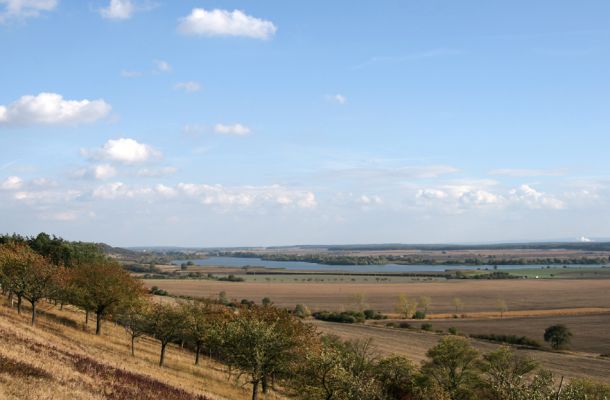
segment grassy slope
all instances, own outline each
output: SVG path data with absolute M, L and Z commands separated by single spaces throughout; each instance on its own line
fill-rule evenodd
M 180 400 L 229 399 L 249 399 L 249 391 L 229 380 L 221 365 L 204 359 L 200 366 L 193 366 L 193 354 L 177 347 L 170 348 L 166 358 L 166 368 L 157 367 L 159 344 L 149 339 L 139 338 L 136 347 L 136 357 L 130 357 L 129 338 L 122 328 L 105 322 L 101 338 L 93 334 L 93 324 L 85 330 L 83 326 L 83 313 L 67 310 L 63 311 L 44 303 L 37 327 L 30 327 L 27 311 L 21 317 L 3 303 L 0 306 L 0 399 L 46 399 L 50 400 L 79 399 L 149 399 Z M 283 398 L 275 394 L 268 394 L 267 400 L 278 400 Z

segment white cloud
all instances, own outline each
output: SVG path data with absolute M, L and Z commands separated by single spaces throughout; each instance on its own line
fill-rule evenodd
M 593 242 L 593 240 L 587 237 L 583 236 L 582 235 L 579 239 L 579 241 L 584 243 Z
M 143 168 L 138 170 L 136 174 L 141 177 L 159 177 L 173 174 L 177 172 L 177 168 L 169 166 L 168 167 L 154 168 Z
M 103 17 L 108 19 L 123 20 L 131 18 L 131 17 L 135 10 L 133 3 L 129 0 L 110 0 L 108 7 L 100 10 L 100 13 Z
M 214 132 L 219 134 L 228 135 L 243 136 L 247 135 L 251 133 L 251 129 L 248 127 L 239 123 L 229 125 L 219 124 L 214 125 Z
M 155 60 L 154 62 L 156 66 L 157 71 L 160 72 L 170 72 L 172 69 L 171 65 L 166 61 L 162 60 Z
M 548 176 L 560 176 L 565 175 L 565 170 L 555 169 L 519 169 L 503 168 L 501 169 L 495 169 L 489 172 L 490 175 L 501 175 L 515 177 L 525 177 Z
M 347 103 L 347 99 L 344 95 L 340 94 L 337 94 L 333 95 L 327 95 L 326 97 L 327 101 L 338 104 L 343 105 Z
M 96 179 L 98 179 L 103 180 L 108 179 L 116 175 L 117 171 L 112 165 L 106 164 L 102 164 L 95 166 L 93 169 L 93 174 Z
M 54 10 L 57 6 L 59 0 L 0 0 L 0 5 L 4 5 L 4 10 L 0 12 L 0 23 L 12 18 L 18 19 L 23 18 L 35 17 L 39 16 L 42 12 Z
M 174 197 L 178 194 L 177 193 L 176 189 L 173 188 L 162 184 L 157 184 L 155 187 L 155 192 L 164 197 L 168 197 L 169 198 Z
M 383 203 L 383 202 L 380 196 L 376 195 L 370 195 L 372 196 L 366 195 L 362 195 L 358 200 L 361 204 L 366 205 L 379 205 Z
M 161 157 L 161 153 L 149 145 L 137 142 L 136 140 L 129 138 L 121 138 L 117 139 L 111 139 L 106 142 L 102 148 L 91 150 L 81 150 L 81 153 L 85 156 L 95 159 L 101 159 L 129 164 L 145 162 L 153 159 L 157 159 Z
M 239 10 L 232 11 L 216 9 L 210 11 L 200 8 L 194 8 L 190 15 L 180 19 L 178 28 L 179 32 L 189 35 L 212 36 L 235 36 L 248 37 L 258 39 L 267 39 L 273 36 L 277 30 L 276 26 L 270 21 L 257 18 L 250 16 Z
M 274 204 L 284 206 L 294 206 L 300 208 L 313 208 L 317 206 L 316 198 L 314 193 L 307 191 L 286 188 L 279 185 L 263 186 L 226 187 L 222 185 L 215 185 L 184 183 L 179 183 L 177 189 L 186 196 L 192 198 L 197 199 L 206 205 L 213 205 L 225 207 L 232 206 L 238 206 L 247 207 L 259 204 Z
M 557 209 L 561 209 L 565 208 L 565 203 L 562 201 L 552 196 L 542 192 L 540 192 L 525 183 L 518 188 L 510 190 L 510 199 L 514 202 L 522 204 L 529 208 L 538 209 L 544 208 Z
M 110 200 L 113 200 L 123 198 L 134 198 L 153 194 L 153 190 L 145 187 L 129 187 L 128 185 L 121 182 L 113 182 L 98 187 L 93 190 L 92 195 L 95 198 Z
M 11 125 L 56 124 L 73 124 L 93 122 L 108 115 L 112 107 L 102 99 L 94 100 L 65 100 L 61 95 L 54 93 L 43 93 L 34 96 L 30 95 L 23 96 L 7 106 L 0 105 L 0 125 L 4 124 Z
M 177 90 L 182 90 L 189 93 L 197 92 L 197 91 L 201 90 L 201 86 L 198 82 L 194 81 L 186 81 L 184 82 L 179 82 L 174 85 L 174 89 Z
M 22 179 L 16 176 L 10 176 L 1 183 L 0 184 L 0 189 L 9 190 L 16 190 L 21 188 L 23 184 L 23 183 Z

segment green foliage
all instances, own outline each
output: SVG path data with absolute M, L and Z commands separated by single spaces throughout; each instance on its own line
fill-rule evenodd
M 430 380 L 444 390 L 449 395 L 452 400 L 458 400 L 475 399 L 473 387 L 477 386 L 479 379 L 477 364 L 479 355 L 476 349 L 474 349 L 467 339 L 456 336 L 444 336 L 437 345 L 428 350 L 427 355 L 429 359 L 422 367 L 422 372 L 426 380 Z
M 537 341 L 533 339 L 528 338 L 524 336 L 509 335 L 493 334 L 471 334 L 470 337 L 480 339 L 503 343 L 505 343 L 536 348 L 540 348 L 541 344 Z
M 361 323 L 365 321 L 365 316 L 363 312 L 353 311 L 334 312 L 328 311 L 319 311 L 312 314 L 315 319 L 332 322 L 347 323 Z
M 572 335 L 568 328 L 563 325 L 559 324 L 558 325 L 554 325 L 547 328 L 544 333 L 544 340 L 550 343 L 553 349 L 557 350 L 566 346 L 570 343 Z

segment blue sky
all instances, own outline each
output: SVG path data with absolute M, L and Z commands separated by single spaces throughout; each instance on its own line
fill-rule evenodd
M 602 238 L 610 236 L 610 164 L 607 154 L 610 143 L 610 38 L 608 1 L 536 1 L 376 1 L 136 1 L 0 0 L 0 231 L 29 234 L 46 231 L 72 239 L 102 241 L 117 245 L 246 245 L 403 242 L 426 243 Z

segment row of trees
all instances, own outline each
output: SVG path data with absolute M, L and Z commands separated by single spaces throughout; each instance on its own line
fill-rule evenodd
M 16 298 L 18 314 L 22 312 L 22 301 L 27 300 L 31 306 L 31 325 L 36 324 L 37 306 L 41 300 L 46 299 L 60 305 L 71 304 L 83 310 L 87 321 L 90 313 L 94 313 L 96 317 L 96 334 L 100 334 L 103 319 L 130 305 L 139 299 L 144 292 L 141 283 L 133 278 L 115 261 L 107 258 L 96 248 L 86 244 L 68 242 L 42 234 L 33 240 L 19 237 L 0 237 L 0 263 L 0 283 L 2 292 L 7 295 L 12 303 Z

